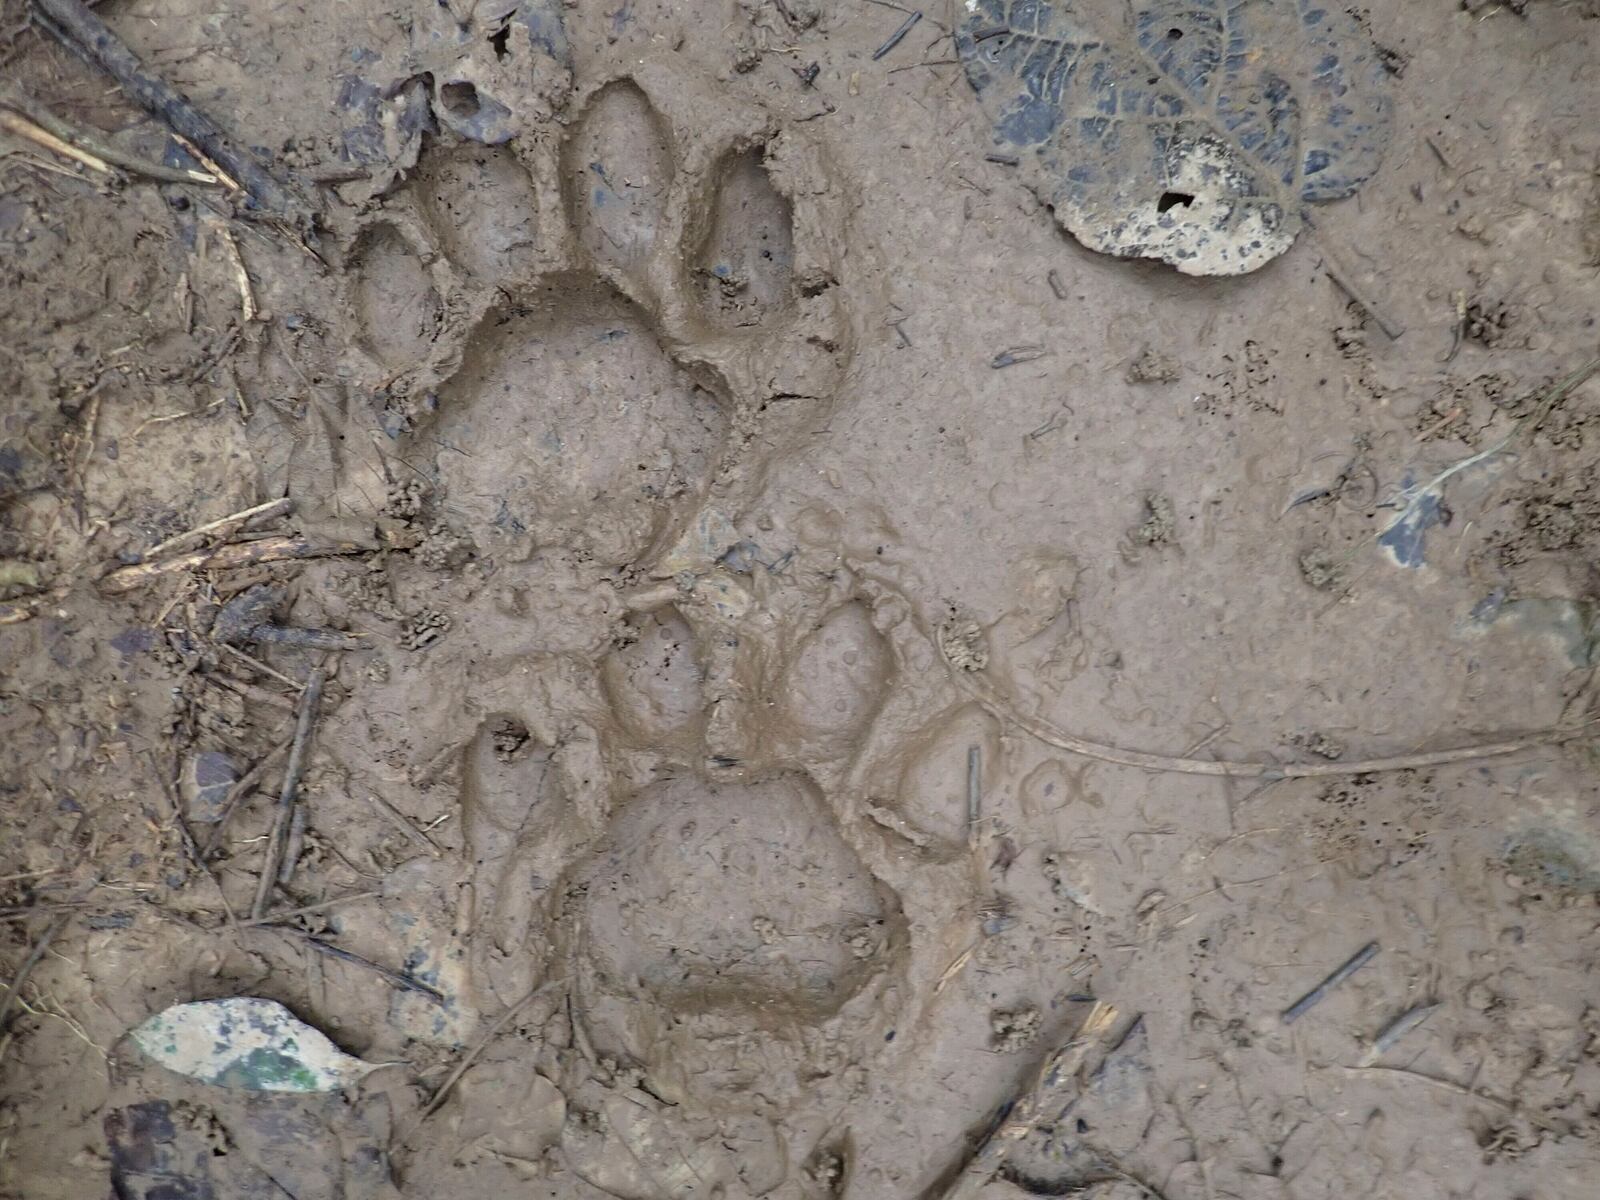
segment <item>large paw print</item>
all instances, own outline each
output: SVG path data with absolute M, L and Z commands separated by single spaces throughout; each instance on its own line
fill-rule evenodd
M 482 665 L 466 708 L 484 714 L 461 752 L 462 820 L 473 871 L 469 992 L 491 1013 L 540 982 L 566 998 L 545 1037 L 566 1048 L 537 1062 L 565 1098 L 565 1122 L 549 1139 L 571 1171 L 613 1195 L 648 1200 L 676 1197 L 919 1195 L 903 1163 L 941 1169 L 940 1157 L 1003 1092 L 1011 1067 L 994 1054 L 992 1069 L 949 1080 L 950 1056 L 987 1054 L 988 1029 L 942 980 L 975 942 L 983 915 L 968 807 L 973 779 L 992 796 L 1005 763 L 993 718 L 955 702 L 929 671 L 928 632 L 897 591 L 851 570 L 835 568 L 825 589 L 785 588 L 729 606 L 739 579 L 709 573 L 669 596 L 645 587 L 599 656 L 523 655 Z
M 738 453 L 756 431 L 782 438 L 782 426 L 761 416 L 770 406 L 802 416 L 805 405 L 772 406 L 773 398 L 821 400 L 833 393 L 852 340 L 837 295 L 836 248 L 826 158 L 818 147 L 749 108 L 719 110 L 706 86 L 678 75 L 670 87 L 646 74 L 604 82 L 576 100 L 565 137 L 433 149 L 398 197 L 373 218 L 354 245 L 350 301 L 363 331 L 354 366 L 386 406 L 380 418 L 399 458 L 432 476 L 459 524 L 565 548 L 605 566 L 643 563 L 677 538 L 693 509 L 713 489 L 736 490 L 743 476 Z
M 837 591 L 782 616 L 797 637 L 749 637 L 719 700 L 715 645 L 727 642 L 731 626 L 718 601 L 692 592 L 631 615 L 590 679 L 566 694 L 503 692 L 466 752 L 464 812 L 483 931 L 493 930 L 494 961 L 477 960 L 474 971 L 508 974 L 502 993 L 538 977 L 565 986 L 572 1047 L 556 1078 L 569 1107 L 559 1146 L 568 1167 L 594 1185 L 623 1198 L 766 1195 L 787 1181 L 790 1195 L 840 1195 L 812 1178 L 823 1161 L 842 1160 L 845 1136 L 836 1119 L 861 1087 L 861 1064 L 891 1042 L 903 1009 L 913 940 L 891 875 L 896 847 L 841 793 L 899 671 L 892 639 L 877 630 L 871 599 Z M 572 795 L 597 771 L 606 777 L 598 819 L 578 821 L 592 836 L 574 839 Z M 708 709 L 719 709 L 728 740 L 743 747 L 740 757 L 710 752 Z M 534 733 L 582 711 L 582 725 L 546 747 Z

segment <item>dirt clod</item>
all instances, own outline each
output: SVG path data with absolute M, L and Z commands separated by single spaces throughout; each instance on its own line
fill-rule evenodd
M 996 1010 L 990 1014 L 991 1046 L 1002 1053 L 1015 1053 L 1028 1047 L 1038 1038 L 1042 1025 L 1042 1017 L 1038 1007 L 1031 1005 L 1027 1005 L 1011 1010 Z

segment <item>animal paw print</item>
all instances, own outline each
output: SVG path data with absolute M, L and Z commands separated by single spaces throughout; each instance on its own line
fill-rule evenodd
M 506 706 L 482 724 L 463 756 L 463 820 L 476 875 L 477 931 L 496 951 L 472 965 L 483 979 L 502 972 L 501 995 L 542 977 L 565 987 L 572 1046 L 557 1081 L 569 1107 L 559 1144 L 566 1165 L 591 1184 L 619 1197 L 766 1195 L 787 1179 L 800 1195 L 838 1195 L 808 1184 L 807 1163 L 847 1158 L 835 1120 L 860 1085 L 860 1061 L 891 1042 L 902 1008 L 911 941 L 900 898 L 883 871 L 885 842 L 840 794 L 898 672 L 897 656 L 865 597 L 834 595 L 818 600 L 798 637 L 769 639 L 737 662 L 748 695 L 715 701 L 716 649 L 728 632 L 720 609 L 691 595 L 633 613 L 590 679 L 561 695 L 505 690 L 491 702 Z M 715 709 L 742 757 L 710 753 L 708 709 Z M 538 735 L 575 711 L 583 726 L 544 744 Z
M 930 638 L 893 590 L 841 568 L 824 593 L 791 590 L 732 606 L 713 576 L 671 596 L 646 588 L 591 669 L 564 655 L 487 664 L 470 693 L 483 718 L 461 754 L 462 824 L 473 870 L 469 991 L 491 1013 L 541 981 L 568 1000 L 549 1037 L 571 1049 L 542 1067 L 567 1100 L 566 1119 L 550 1143 L 585 1181 L 619 1197 L 778 1196 L 802 1198 L 920 1195 L 898 1172 L 907 1160 L 937 1172 L 944 1149 L 1002 1093 L 1010 1068 L 990 1052 L 988 1028 L 956 986 L 942 992 L 952 961 L 971 954 L 984 913 L 974 891 L 969 788 L 998 792 L 1004 759 L 994 718 L 949 699 L 926 670 Z M 906 1126 L 907 1096 L 942 1092 L 940 1115 Z M 961 1054 L 993 1061 L 992 1073 L 951 1083 L 947 1064 Z
M 750 108 L 719 107 L 707 84 L 642 74 L 605 81 L 575 100 L 565 136 L 433 148 L 400 193 L 371 219 L 353 246 L 349 302 L 363 332 L 352 367 L 384 407 L 378 419 L 398 458 L 427 474 L 446 498 L 452 518 L 476 530 L 563 548 L 603 566 L 643 565 L 679 538 L 697 504 L 715 488 L 738 489 L 740 451 L 757 430 L 782 440 L 782 426 L 761 416 L 769 407 L 794 411 L 790 423 L 816 418 L 805 404 L 772 406 L 774 398 L 827 401 L 847 361 L 852 341 L 837 292 L 837 227 L 826 157 L 819 146 Z

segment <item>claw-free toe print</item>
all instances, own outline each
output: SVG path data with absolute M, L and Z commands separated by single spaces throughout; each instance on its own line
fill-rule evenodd
M 759 325 L 765 316 L 791 304 L 793 293 L 793 239 L 790 202 L 774 187 L 764 165 L 762 148 L 756 147 L 731 153 L 719 164 L 715 199 L 709 207 L 709 221 L 693 265 L 701 303 L 708 319 L 728 329 Z
M 657 230 L 663 226 L 668 193 L 676 171 L 669 130 L 644 93 L 629 80 L 619 80 L 601 89 L 588 103 L 562 153 L 563 185 L 572 222 L 580 242 L 595 261 L 625 271 L 637 269 L 651 252 Z

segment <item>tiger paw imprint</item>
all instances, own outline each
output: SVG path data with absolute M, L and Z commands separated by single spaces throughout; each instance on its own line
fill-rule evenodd
M 782 437 L 773 420 L 801 422 L 831 400 L 853 344 L 839 287 L 836 195 L 823 149 L 750 107 L 705 105 L 706 87 L 665 86 L 645 73 L 609 80 L 574 101 L 563 138 L 487 146 L 465 141 L 431 148 L 400 192 L 373 217 L 351 247 L 349 303 L 362 331 L 351 365 L 385 405 L 379 422 L 397 457 L 428 474 L 473 538 L 529 538 L 535 546 L 561 546 L 604 567 L 643 563 L 669 545 L 707 492 L 741 477 L 740 453 L 755 429 Z M 783 417 L 762 417 L 775 397 L 803 402 L 773 406 Z

